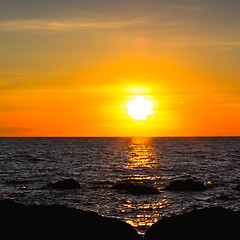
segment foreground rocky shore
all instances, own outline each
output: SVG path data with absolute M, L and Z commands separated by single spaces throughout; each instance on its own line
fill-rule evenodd
M 0 200 L 1 228 L 1 234 L 9 239 L 17 238 L 30 239 L 56 239 L 60 238 L 73 239 L 110 239 L 139 240 L 143 238 L 128 224 L 119 220 L 100 216 L 93 212 L 79 210 L 57 205 L 46 206 L 28 205 L 28 206 L 8 200 Z M 160 220 L 148 229 L 144 239 L 151 240 L 163 239 L 166 237 L 171 239 L 183 237 L 185 239 L 203 238 L 206 239 L 222 237 L 228 237 L 228 239 L 238 236 L 239 230 L 240 212 L 215 207 L 213 208 L 207 208 L 199 210 L 195 210 L 182 215 L 177 215 Z
M 199 210 L 194 210 L 188 213 L 181 215 L 177 215 L 162 219 L 157 222 L 149 228 L 145 235 L 145 240 L 157 240 L 166 238 L 171 239 L 211 239 L 233 239 L 238 238 L 239 230 L 240 216 L 240 212 L 229 210 L 219 207 L 212 207 Z
M 140 235 L 128 224 L 119 220 L 100 216 L 93 212 L 79 210 L 57 205 L 47 206 L 39 206 L 33 205 L 27 206 L 7 200 L 0 200 L 1 228 L 1 235 L 8 239 L 76 239 L 104 239 L 111 240 L 115 239 L 136 240 L 142 239 Z

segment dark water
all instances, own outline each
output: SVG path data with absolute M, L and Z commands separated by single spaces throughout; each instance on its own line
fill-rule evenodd
M 0 138 L 0 197 L 5 198 L 28 204 L 60 204 L 85 210 L 92 210 L 106 216 L 116 217 L 129 223 L 137 229 L 140 233 L 144 233 L 148 227 L 162 217 L 187 212 L 193 209 L 214 206 L 220 206 L 240 211 L 240 191 L 235 190 L 236 185 L 240 183 L 240 138 Z M 185 179 L 190 178 L 203 181 L 216 181 L 217 187 L 203 192 L 170 192 L 161 190 L 173 179 Z M 156 187 L 161 191 L 159 195 L 139 195 L 121 194 L 109 188 L 116 182 L 126 180 L 136 183 L 145 183 Z M 82 188 L 78 190 L 51 190 L 44 188 L 50 181 L 55 181 L 64 178 L 74 178 L 81 184 Z

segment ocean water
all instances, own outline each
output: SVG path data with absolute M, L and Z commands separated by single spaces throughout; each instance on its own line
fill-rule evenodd
M 240 210 L 240 191 L 234 190 L 240 182 L 240 138 L 227 137 L 225 138 L 0 138 L 0 199 L 10 199 L 27 204 L 59 204 L 81 209 L 94 211 L 101 215 L 118 218 L 131 224 L 138 232 L 143 234 L 152 224 L 163 217 L 188 212 L 194 209 L 215 206 L 220 206 L 235 210 Z M 203 181 L 215 181 L 216 187 L 203 192 L 171 192 L 162 190 L 172 181 L 178 179 L 186 179 L 188 178 Z M 110 188 L 114 183 L 124 181 L 147 184 L 158 188 L 161 193 L 157 195 L 140 195 L 122 194 Z M 73 190 L 61 190 L 47 189 L 46 185 L 50 182 L 67 178 L 75 178 L 81 185 L 81 189 Z

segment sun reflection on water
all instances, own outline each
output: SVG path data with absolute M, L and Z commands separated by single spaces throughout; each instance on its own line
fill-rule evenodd
M 144 234 L 144 231 L 140 231 L 143 230 L 151 226 L 160 219 L 160 218 L 163 214 L 161 213 L 161 209 L 166 207 L 170 204 L 166 198 L 162 198 L 164 199 L 155 202 L 142 204 L 143 205 L 137 204 L 136 204 L 130 201 L 126 202 L 126 204 L 123 204 L 123 209 L 124 207 L 126 212 L 127 211 L 131 212 L 132 209 L 138 213 L 134 216 L 128 217 L 126 217 L 126 222 L 137 229 L 140 234 Z
M 159 176 L 160 161 L 155 150 L 152 138 L 141 138 L 132 138 L 127 147 L 125 153 L 125 163 L 123 167 L 126 169 L 126 174 L 124 177 L 124 181 L 140 184 L 144 184 L 157 187 L 161 184 L 161 176 Z M 140 234 L 144 234 L 146 227 L 149 227 L 153 224 L 159 220 L 159 219 L 164 213 L 163 209 L 167 207 L 170 204 L 165 195 L 161 194 L 157 195 L 147 196 L 149 195 L 141 196 L 142 195 L 136 196 L 126 195 L 121 198 L 121 203 L 118 210 L 125 215 L 125 221 L 132 226 L 135 227 Z M 155 172 L 156 170 L 156 174 L 152 174 Z
M 131 142 L 128 147 L 127 152 L 127 160 L 128 160 L 125 167 L 127 169 L 136 170 L 140 170 L 144 168 L 153 168 L 156 164 L 155 158 L 156 156 L 154 151 L 154 147 L 152 145 L 152 139 L 150 138 L 132 138 Z

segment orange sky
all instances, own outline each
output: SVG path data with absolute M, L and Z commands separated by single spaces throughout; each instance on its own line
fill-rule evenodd
M 240 74 L 239 65 L 240 47 L 239 16 L 240 4 L 235 1 L 205 1 L 185 1 L 181 4 L 177 1 L 111 1 L 78 1 L 34 1 L 30 4 L 25 0 L 20 5 L 17 0 L 3 2 L 0 12 L 0 136 L 240 136 Z M 126 104 L 139 94 L 154 103 L 153 113 L 148 119 L 140 120 L 132 119 L 126 112 Z

